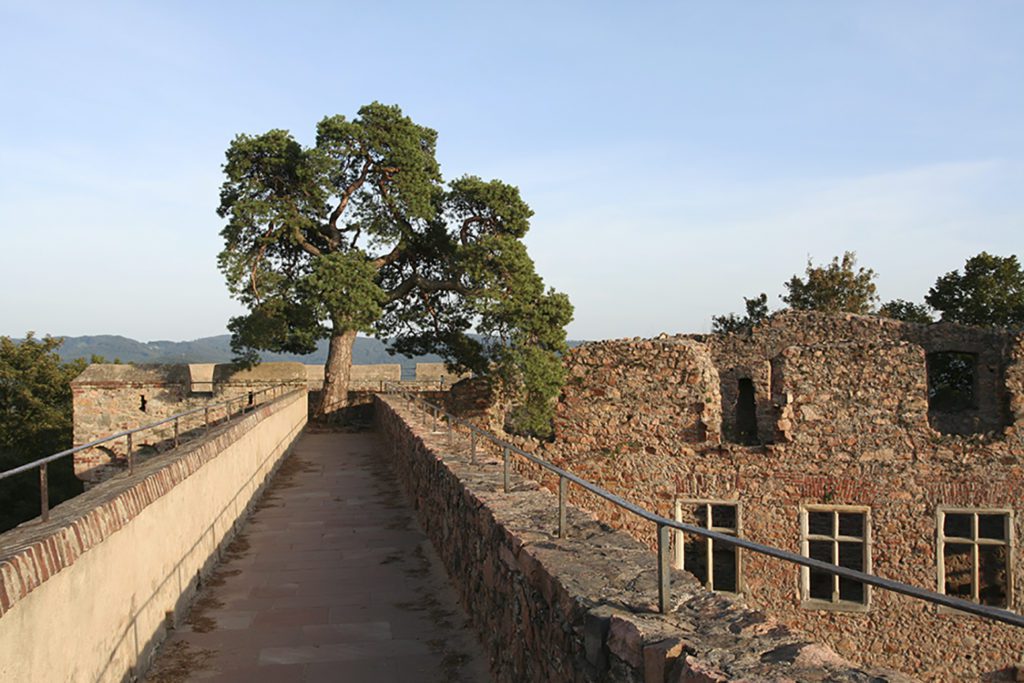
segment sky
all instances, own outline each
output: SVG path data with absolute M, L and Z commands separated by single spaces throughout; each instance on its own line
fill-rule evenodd
M 576 305 L 570 339 L 595 339 L 709 331 L 712 315 L 742 310 L 743 299 L 764 291 L 778 308 L 785 280 L 848 250 L 876 272 L 879 297 L 920 301 L 937 278 L 979 252 L 1024 256 L 1024 2 L 987 0 L 634 2 L 230 2 L 0 2 L 0 336 L 118 334 L 141 340 L 184 340 L 224 333 L 228 318 L 241 313 L 216 266 L 222 220 L 216 215 L 224 152 L 235 135 L 284 128 L 311 145 L 316 123 L 327 114 L 353 115 L 367 102 L 398 104 L 415 122 L 438 130 L 438 157 L 446 179 L 471 174 L 515 184 L 535 212 L 526 242 L 541 276 Z

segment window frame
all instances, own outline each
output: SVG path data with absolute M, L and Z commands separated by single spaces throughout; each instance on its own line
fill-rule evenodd
M 833 543 L 833 563 L 838 566 L 838 554 L 839 542 L 844 540 L 861 542 L 863 549 L 863 573 L 872 574 L 872 553 L 871 510 L 870 506 L 852 505 L 802 504 L 800 508 L 800 551 L 803 556 L 809 558 L 809 541 L 829 541 Z M 833 584 L 833 598 L 829 600 L 810 597 L 810 567 L 800 566 L 800 606 L 805 609 L 815 610 L 851 612 L 868 612 L 872 605 L 872 587 L 868 584 L 863 584 L 864 592 L 864 602 L 858 602 L 838 599 L 838 575 L 832 574 Z M 838 519 L 834 517 L 832 535 L 827 537 L 816 533 L 812 539 L 809 530 L 809 516 L 810 512 L 855 513 L 864 515 L 864 538 L 841 536 L 838 529 Z
M 944 595 L 950 595 L 946 592 L 945 559 L 945 544 L 949 542 L 957 544 L 969 544 L 972 548 L 972 596 L 970 602 L 981 604 L 978 595 L 980 590 L 978 545 L 1004 545 L 1007 549 L 1006 572 L 1006 605 L 1001 609 L 1014 610 L 1014 555 L 1015 551 L 1014 518 L 1014 508 L 996 507 L 971 507 L 940 505 L 936 508 L 935 518 L 936 526 L 936 566 L 937 592 Z M 1001 542 L 996 539 L 978 539 L 978 515 L 1005 515 L 1006 540 Z M 954 536 L 947 537 L 944 530 L 946 514 L 971 514 L 972 539 Z M 939 605 L 940 612 L 970 617 L 969 613 Z
M 707 525 L 694 524 L 708 530 L 743 538 L 742 503 L 736 500 L 730 500 L 698 498 L 694 499 L 676 499 L 681 506 L 691 506 L 704 505 Z M 697 537 L 697 541 L 702 542 L 701 553 L 704 557 L 707 569 L 707 580 L 700 583 L 707 589 L 717 593 L 737 596 L 746 594 L 743 566 L 743 555 L 741 547 L 732 546 L 736 556 L 736 591 L 730 591 L 714 588 L 713 549 L 713 539 L 706 537 Z M 712 506 L 728 506 L 734 508 L 735 512 L 736 526 L 735 530 L 729 528 L 712 526 Z M 675 539 L 676 543 L 682 544 L 685 532 L 679 531 Z M 681 561 L 678 568 L 685 570 L 685 551 L 680 553 Z

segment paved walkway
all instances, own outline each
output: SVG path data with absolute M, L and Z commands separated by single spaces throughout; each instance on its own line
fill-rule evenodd
M 374 681 L 489 681 L 485 658 L 431 545 L 419 528 L 396 480 L 382 461 L 376 434 L 304 433 L 247 525 L 226 553 L 225 561 L 200 593 L 186 622 L 166 640 L 146 680 L 155 683 L 195 680 L 259 682 Z

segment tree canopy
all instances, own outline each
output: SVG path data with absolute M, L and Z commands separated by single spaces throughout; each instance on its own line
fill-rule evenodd
M 924 298 L 930 306 L 940 312 L 943 321 L 982 326 L 997 326 L 1016 329 L 1024 326 L 1024 273 L 1015 255 L 1001 257 L 982 252 L 966 261 L 962 272 L 955 270 L 940 276 Z
M 895 299 L 885 303 L 879 308 L 878 315 L 892 319 L 921 324 L 929 324 L 934 322 L 931 312 L 927 306 L 913 302 L 901 299 Z
M 762 322 L 768 318 L 767 294 L 762 293 L 753 298 L 744 298 L 746 314 L 742 317 L 732 313 L 721 316 L 712 316 L 712 333 L 732 333 L 745 332 L 751 330 L 753 326 Z
M 789 292 L 780 298 L 792 308 L 798 310 L 814 310 L 826 312 L 847 312 L 861 314 L 871 313 L 877 300 L 874 271 L 863 267 L 856 269 L 856 253 L 847 251 L 841 258 L 833 257 L 831 263 L 825 266 L 814 266 L 810 258 L 805 269 L 806 280 L 795 275 L 783 285 Z
M 30 331 L 24 340 L 15 341 L 8 337 L 0 337 L 0 471 L 4 471 L 69 448 L 72 441 L 72 396 L 70 383 L 86 366 L 85 360 L 62 363 L 56 351 L 64 340 L 47 336 L 38 340 Z M 39 514 L 38 473 L 30 472 L 0 481 L 0 532 Z M 51 505 L 82 492 L 82 483 L 74 476 L 72 458 L 65 458 L 49 465 Z
M 285 130 L 236 137 L 227 150 L 219 214 L 227 220 L 219 263 L 232 293 L 250 312 L 231 320 L 232 344 L 242 359 L 253 360 L 256 349 L 309 353 L 319 338 L 331 338 L 322 412 L 331 412 L 345 404 L 353 339 L 359 330 L 391 340 L 394 350 L 407 353 L 436 352 L 456 367 L 490 375 L 518 398 L 517 414 L 522 429 L 543 432 L 564 375 L 559 356 L 565 349 L 565 327 L 573 316 L 568 297 L 545 287 L 522 243 L 532 212 L 513 185 L 468 175 L 445 184 L 435 157 L 436 132 L 413 122 L 397 107 L 374 103 L 361 108 L 355 119 L 332 115 L 318 122 L 314 146 L 304 147 Z

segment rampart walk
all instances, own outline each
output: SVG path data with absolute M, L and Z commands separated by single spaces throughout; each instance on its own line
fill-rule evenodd
M 120 681 L 133 679 L 139 662 L 147 662 L 156 643 L 162 638 L 165 624 L 191 600 L 199 576 L 209 569 L 307 421 L 307 393 L 302 388 L 212 431 L 208 436 L 138 466 L 133 474 L 115 477 L 53 510 L 50 522 L 27 524 L 0 536 L 0 681 Z

